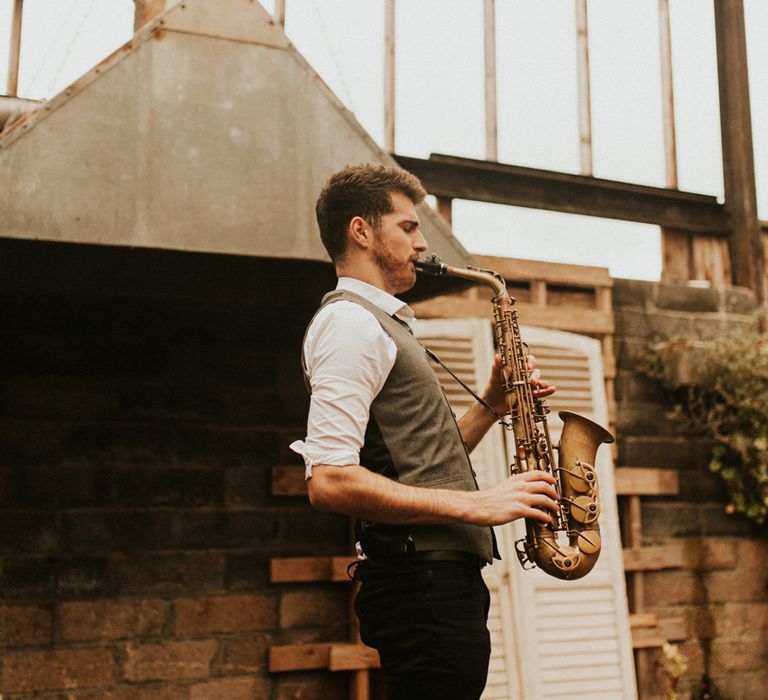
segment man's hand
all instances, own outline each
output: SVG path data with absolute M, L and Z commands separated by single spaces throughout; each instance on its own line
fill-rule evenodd
M 541 379 L 541 371 L 536 366 L 536 358 L 532 355 L 527 355 L 527 362 L 531 383 L 536 387 L 533 391 L 534 397 L 540 398 L 544 398 L 555 393 L 556 387 Z
M 503 381 L 501 358 L 496 353 L 488 384 L 482 398 L 489 403 L 498 414 L 503 415 L 508 412 Z M 534 388 L 533 395 L 538 398 L 545 398 L 555 393 L 556 387 L 541 379 L 541 372 L 536 366 L 536 361 L 534 355 L 527 355 L 527 362 L 530 381 Z
M 552 523 L 552 514 L 558 514 L 557 496 L 554 477 L 550 473 L 537 470 L 532 470 L 511 476 L 496 486 L 474 493 L 480 502 L 474 523 L 484 525 L 500 525 L 519 518 L 532 518 L 546 524 Z

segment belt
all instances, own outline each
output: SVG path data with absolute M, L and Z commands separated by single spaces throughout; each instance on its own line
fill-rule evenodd
M 430 550 L 428 551 L 410 551 L 404 556 L 415 561 L 436 562 L 456 562 L 468 564 L 481 569 L 486 563 L 481 557 L 467 552 L 450 550 Z

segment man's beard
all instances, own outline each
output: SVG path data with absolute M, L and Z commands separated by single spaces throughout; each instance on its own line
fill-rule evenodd
M 404 292 L 410 289 L 414 286 L 416 279 L 415 269 L 410 261 L 404 261 L 396 259 L 390 249 L 383 243 L 381 235 L 377 235 L 372 250 L 374 258 L 374 262 L 381 271 L 389 287 L 396 290 L 396 293 Z

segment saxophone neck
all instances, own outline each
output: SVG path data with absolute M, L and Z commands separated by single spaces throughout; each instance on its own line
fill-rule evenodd
M 494 290 L 494 302 L 502 301 L 515 302 L 509 296 L 504 278 L 497 272 L 473 267 L 459 268 L 447 265 L 440 260 L 435 254 L 429 258 L 417 261 L 415 265 L 417 271 L 426 274 L 451 276 L 486 284 Z

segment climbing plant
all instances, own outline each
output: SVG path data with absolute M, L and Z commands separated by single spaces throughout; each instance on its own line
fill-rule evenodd
M 688 431 L 711 437 L 716 442 L 709 468 L 723 479 L 729 498 L 728 511 L 741 513 L 758 524 L 765 525 L 768 520 L 768 336 L 751 329 L 727 333 L 704 343 L 694 338 L 675 338 L 662 343 L 656 342 L 650 348 L 641 370 L 673 390 L 676 414 Z M 669 371 L 670 365 L 688 352 L 683 373 L 694 381 L 675 382 Z

